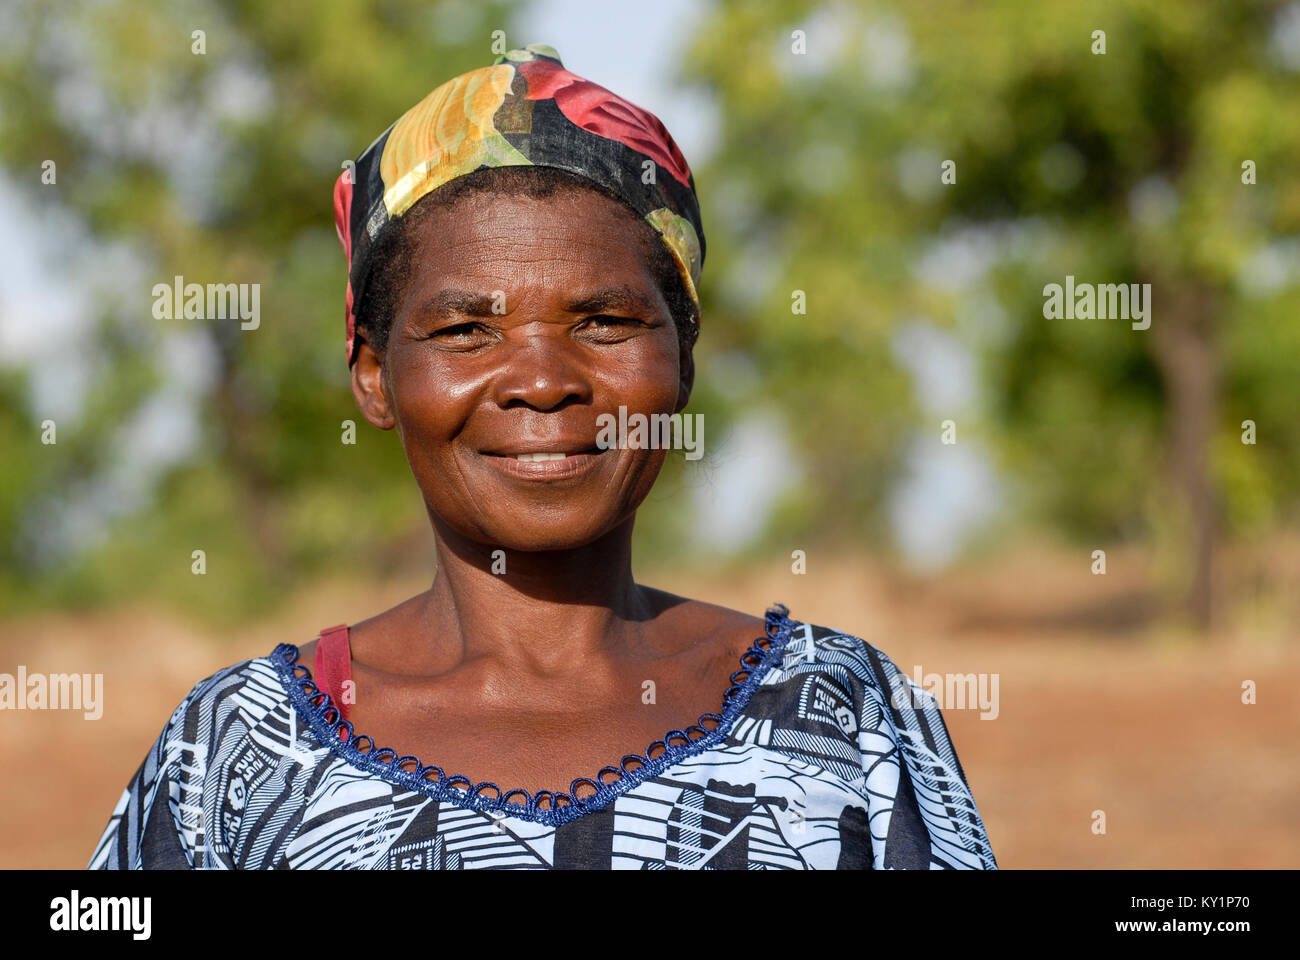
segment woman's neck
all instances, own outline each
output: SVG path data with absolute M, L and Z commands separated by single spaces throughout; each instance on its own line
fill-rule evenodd
M 436 522 L 438 569 L 433 583 L 413 612 L 419 624 L 414 635 L 407 638 L 407 656 L 422 660 L 425 652 L 439 665 L 486 657 L 496 660 L 507 671 L 542 676 L 568 672 L 578 665 L 643 652 L 647 637 L 644 624 L 659 613 L 646 591 L 635 583 L 631 568 L 632 517 L 600 539 L 571 551 L 515 552 L 473 541 Z

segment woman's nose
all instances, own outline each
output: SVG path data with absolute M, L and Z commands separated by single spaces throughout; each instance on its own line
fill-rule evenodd
M 511 350 L 504 360 L 503 368 L 495 380 L 495 400 L 501 407 L 523 404 L 539 410 L 550 410 L 569 402 L 588 403 L 592 396 L 591 382 L 580 360 L 575 354 L 577 347 L 566 336 L 548 333 L 529 336 Z

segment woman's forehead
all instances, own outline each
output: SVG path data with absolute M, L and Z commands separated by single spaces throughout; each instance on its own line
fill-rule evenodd
M 601 232 L 624 236 L 648 237 L 650 228 L 621 203 L 581 187 L 562 185 L 545 197 L 488 190 L 477 190 L 431 206 L 427 213 L 414 225 L 414 231 L 424 237 L 443 235 L 477 235 L 487 231 L 509 230 L 514 225 L 520 225 L 511 232 L 522 234 L 524 224 L 532 234 L 545 238 L 570 235 L 576 232 Z
M 568 191 L 541 198 L 503 194 L 477 193 L 432 210 L 413 225 L 410 236 L 416 265 L 427 271 L 487 275 L 497 272 L 514 276 L 520 269 L 545 270 L 546 266 L 573 274 L 630 273 L 648 283 L 651 272 L 649 262 L 654 238 L 645 225 L 616 202 L 587 191 Z

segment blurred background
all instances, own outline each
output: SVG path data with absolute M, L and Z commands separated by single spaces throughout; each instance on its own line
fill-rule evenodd
M 0 671 L 104 673 L 104 716 L 93 723 L 70 711 L 0 711 L 0 866 L 83 867 L 118 797 L 180 698 L 204 675 L 337 623 L 363 620 L 429 586 L 433 539 L 396 435 L 371 429 L 354 407 L 344 355 L 344 260 L 332 223 L 331 187 L 343 164 L 443 79 L 492 62 L 492 42 L 552 44 L 571 70 L 658 114 L 694 169 L 708 241 L 694 411 L 706 415 L 704 460 L 673 455 L 637 522 L 639 580 L 760 615 L 771 602 L 879 645 L 905 671 L 998 675 L 998 717 L 952 708 L 948 723 L 1002 867 L 1300 867 L 1300 708 L 1300 3 L 1292 2 L 816 2 L 599 3 L 364 0 L 312 3 L 7 0 L 0 64 Z M 260 284 L 261 321 L 154 319 L 153 286 L 184 281 Z M 1151 284 L 1150 329 L 1119 319 L 1044 319 L 1044 285 L 1076 282 Z M 358 422 L 355 445 L 339 442 L 346 419 Z

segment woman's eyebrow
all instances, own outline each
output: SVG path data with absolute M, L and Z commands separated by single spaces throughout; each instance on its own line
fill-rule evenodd
M 460 315 L 487 317 L 500 313 L 492 308 L 500 302 L 498 297 L 478 292 L 448 288 L 441 291 L 429 299 L 420 312 L 422 316 L 435 319 Z M 653 313 L 655 309 L 653 302 L 650 298 L 627 285 L 608 287 L 584 294 L 566 304 L 565 311 L 571 313 L 593 313 L 609 309 L 620 309 L 630 312 Z
M 426 301 L 420 315 L 431 318 L 441 318 L 459 315 L 480 316 L 493 316 L 493 306 L 499 301 L 493 296 L 477 292 L 455 289 L 444 289 Z
M 619 309 L 630 312 L 653 313 L 655 309 L 651 299 L 627 285 L 607 287 L 584 295 L 568 303 L 565 309 L 571 313 L 594 313 L 609 309 Z

